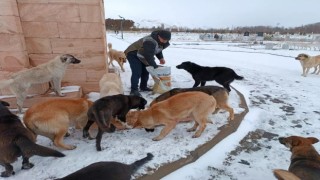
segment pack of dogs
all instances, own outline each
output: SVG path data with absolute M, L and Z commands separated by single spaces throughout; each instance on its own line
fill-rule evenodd
M 228 103 L 229 94 L 231 90 L 230 84 L 235 80 L 244 80 L 243 76 L 238 75 L 233 69 L 226 67 L 215 67 L 201 66 L 193 62 L 185 61 L 175 67 L 178 69 L 182 69 L 191 74 L 195 84 L 189 88 L 174 88 L 154 98 L 147 108 L 147 100 L 140 96 L 124 95 L 119 74 L 113 73 L 106 73 L 99 82 L 100 92 L 100 98 L 94 102 L 84 98 L 57 98 L 35 104 L 24 113 L 23 120 L 9 110 L 10 104 L 0 100 L 0 163 L 6 170 L 1 173 L 1 177 L 8 177 L 15 174 L 12 164 L 16 161 L 18 157 L 22 156 L 22 169 L 31 169 L 34 165 L 28 160 L 31 156 L 36 155 L 46 157 L 65 157 L 63 153 L 34 143 L 38 135 L 44 136 L 52 140 L 54 145 L 65 150 L 73 150 L 76 146 L 63 143 L 64 137 L 70 135 L 68 130 L 72 123 L 78 129 L 82 129 L 83 138 L 96 139 L 96 151 L 102 151 L 101 143 L 103 132 L 112 133 L 116 130 L 131 128 L 144 128 L 147 132 L 152 131 L 159 126 L 163 126 L 160 134 L 151 140 L 159 141 L 166 137 L 177 124 L 182 121 L 193 121 L 194 125 L 186 131 L 194 133 L 191 138 L 199 138 L 211 120 L 207 119 L 211 114 L 215 114 L 221 109 L 227 111 L 229 122 L 234 120 L 234 110 Z M 61 92 L 61 81 L 68 65 L 82 62 L 71 54 L 62 54 L 43 64 L 14 74 L 7 80 L 0 81 L 0 88 L 8 87 L 16 97 L 19 112 L 22 113 L 23 103 L 27 95 L 27 89 L 33 84 L 49 82 L 57 96 L 64 96 Z M 318 138 L 310 137 L 306 138 L 297 136 L 279 138 L 279 142 L 289 148 L 292 153 L 291 162 L 288 170 L 276 169 L 273 172 L 276 178 L 285 180 L 304 179 L 320 179 L 320 156 L 312 145 L 318 142 Z M 129 164 L 125 164 L 118 162 L 109 162 L 103 161 L 94 163 L 64 177 L 60 180 L 109 179 L 130 179 L 139 167 L 152 160 L 153 156 L 150 152 L 146 157 Z M 320 56 L 311 56 L 304 54 L 299 54 L 295 59 L 300 61 L 303 71 L 302 76 L 306 76 L 311 68 L 315 68 L 314 73 L 319 74 L 320 70 Z M 108 43 L 108 50 L 109 64 L 113 65 L 111 61 L 117 61 L 122 71 L 126 58 L 123 52 L 112 49 L 112 44 Z M 99 129 L 95 138 L 90 135 L 89 129 L 95 123 Z M 215 81 L 222 86 L 205 86 L 207 81 Z

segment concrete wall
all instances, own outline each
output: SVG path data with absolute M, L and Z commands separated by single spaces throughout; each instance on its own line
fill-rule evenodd
M 70 65 L 63 80 L 63 85 L 79 85 L 83 87 L 84 92 L 99 91 L 98 81 L 106 71 L 106 45 L 105 24 L 103 0 L 0 0 L 0 79 L 5 79 L 10 73 L 41 64 L 49 60 L 59 54 L 71 54 L 82 60 L 81 64 L 74 65 Z M 8 92 L 1 91 L 2 95 Z

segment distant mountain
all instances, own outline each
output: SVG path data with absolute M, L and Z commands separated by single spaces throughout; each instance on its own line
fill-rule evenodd
M 134 26 L 137 28 L 161 28 L 176 29 L 181 26 L 177 25 L 179 24 L 174 24 L 164 23 L 159 20 L 142 19 L 140 20 L 135 21 Z
M 171 25 L 163 23 L 158 20 L 143 19 L 141 20 L 135 21 L 134 26 L 137 28 L 146 28 L 161 27 L 167 27 Z

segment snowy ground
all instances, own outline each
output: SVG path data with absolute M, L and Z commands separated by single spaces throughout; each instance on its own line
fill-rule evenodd
M 182 168 L 163 178 L 165 180 L 227 179 L 242 179 L 246 180 L 261 179 L 275 179 L 272 174 L 272 169 L 278 168 L 287 169 L 289 165 L 290 152 L 282 145 L 277 140 L 279 136 L 287 136 L 294 135 L 319 137 L 319 128 L 320 112 L 319 108 L 320 76 L 310 74 L 306 77 L 302 77 L 300 63 L 292 58 L 301 53 L 307 53 L 311 55 L 320 54 L 319 52 L 311 51 L 267 50 L 261 49 L 257 50 L 242 47 L 232 43 L 206 42 L 198 41 L 198 34 L 173 34 L 171 46 L 163 52 L 168 65 L 172 67 L 172 87 L 190 87 L 194 84 L 191 77 L 186 71 L 175 69 L 176 65 L 184 61 L 192 61 L 200 65 L 209 66 L 224 66 L 232 68 L 240 75 L 246 78 L 242 81 L 233 81 L 232 86 L 239 90 L 246 98 L 249 108 L 249 112 L 236 132 L 232 134 L 213 148 L 196 162 Z M 13 164 L 16 174 L 7 180 L 34 179 L 32 180 L 51 179 L 64 176 L 72 172 L 97 161 L 117 161 L 125 163 L 129 163 L 146 156 L 147 151 L 153 153 L 156 157 L 137 172 L 146 173 L 148 169 L 155 169 L 164 163 L 171 162 L 186 156 L 191 151 L 211 138 L 219 132 L 218 128 L 226 124 L 228 113 L 221 111 L 220 113 L 210 116 L 214 123 L 208 125 L 201 137 L 196 139 L 191 138 L 192 134 L 185 131 L 193 125 L 189 123 L 179 124 L 167 137 L 157 143 L 150 140 L 159 133 L 161 127 L 157 128 L 155 132 L 149 134 L 143 130 L 135 129 L 120 131 L 111 134 L 105 133 L 102 140 L 103 151 L 97 152 L 95 148 L 95 142 L 82 138 L 81 130 L 71 129 L 71 136 L 64 139 L 68 143 L 77 145 L 76 149 L 71 151 L 61 150 L 67 156 L 63 158 L 44 158 L 35 156 L 30 159 L 36 166 L 29 170 L 21 170 L 21 158 Z M 117 36 L 111 33 L 107 37 L 107 41 L 112 43 L 115 49 L 123 50 L 132 42 L 145 35 L 144 33 L 124 33 L 124 39 L 121 39 L 121 33 Z M 126 72 L 121 73 L 125 94 L 129 93 L 131 71 L 127 62 L 125 68 Z M 239 99 L 235 92 L 231 91 L 229 102 L 237 114 L 244 110 L 238 106 Z M 47 138 L 38 137 L 39 144 L 57 149 Z M 142 94 L 150 102 L 156 96 L 149 93 Z M 315 144 L 316 149 L 320 150 L 320 144 Z M 214 82 L 209 82 L 208 85 L 218 85 Z M 148 85 L 153 86 L 152 77 Z M 92 99 L 97 96 L 92 93 Z M 1 166 L 0 171 L 4 171 Z

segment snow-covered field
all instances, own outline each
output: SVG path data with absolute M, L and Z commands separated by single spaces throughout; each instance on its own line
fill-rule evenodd
M 237 44 L 216 42 L 199 42 L 197 34 L 173 34 L 170 46 L 163 52 L 167 66 L 171 66 L 172 87 L 190 87 L 194 84 L 191 76 L 185 71 L 174 67 L 184 61 L 191 61 L 204 66 L 225 66 L 233 69 L 246 79 L 241 81 L 234 81 L 231 85 L 240 91 L 245 97 L 249 107 L 249 112 L 245 117 L 237 131 L 226 138 L 197 161 L 178 170 L 163 178 L 165 180 L 231 179 L 242 179 L 246 180 L 261 179 L 275 179 L 272 174 L 272 169 L 279 168 L 288 169 L 291 152 L 277 141 L 278 137 L 294 135 L 319 137 L 320 121 L 319 97 L 320 87 L 320 75 L 309 74 L 307 78 L 301 76 L 301 64 L 293 58 L 300 53 L 307 53 L 311 55 L 320 54 L 316 51 L 267 50 L 260 48 L 259 50 L 243 48 Z M 186 156 L 189 152 L 207 141 L 219 132 L 218 128 L 226 124 L 228 113 L 221 110 L 218 114 L 209 116 L 214 123 L 208 125 L 200 138 L 195 139 L 191 138 L 192 133 L 185 132 L 187 128 L 191 127 L 193 123 L 183 123 L 178 125 L 169 135 L 159 142 L 153 142 L 151 139 L 160 133 L 161 127 L 157 128 L 155 132 L 148 133 L 141 129 L 130 129 L 109 134 L 105 133 L 102 140 L 102 152 L 97 152 L 95 148 L 95 141 L 82 138 L 82 131 L 71 128 L 71 136 L 65 138 L 66 143 L 77 145 L 76 149 L 71 151 L 61 150 L 67 156 L 63 158 L 44 158 L 35 156 L 30 159 L 36 166 L 29 170 L 21 170 L 21 158 L 13 164 L 16 174 L 7 180 L 35 180 L 52 179 L 64 176 L 96 161 L 117 161 L 125 163 L 130 163 L 145 156 L 148 151 L 155 155 L 154 159 L 139 170 L 137 174 L 146 173 L 148 169 L 156 169 L 162 164 L 177 160 Z M 118 50 L 124 50 L 128 45 L 147 33 L 124 33 L 124 39 L 121 39 L 121 34 L 115 35 L 108 32 L 107 41 L 112 43 L 114 48 Z M 126 72 L 120 74 L 123 82 L 125 94 L 129 94 L 131 70 L 127 62 L 125 68 Z M 234 109 L 236 114 L 244 110 L 238 106 L 239 98 L 235 92 L 231 90 L 229 102 Z M 44 137 L 38 137 L 38 144 L 58 149 L 53 146 L 51 141 Z M 156 96 L 149 93 L 141 93 L 150 102 Z M 153 86 L 153 81 L 150 77 L 148 85 Z M 97 98 L 97 93 L 92 93 L 91 98 Z M 206 85 L 219 85 L 212 81 Z M 316 149 L 320 150 L 320 144 L 315 144 Z M 0 171 L 5 170 L 1 166 Z

